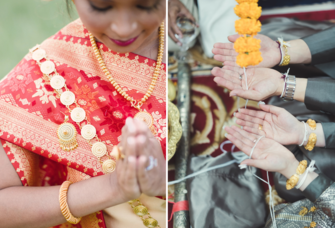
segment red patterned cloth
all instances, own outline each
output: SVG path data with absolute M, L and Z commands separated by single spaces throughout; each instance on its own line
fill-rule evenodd
M 69 152 L 62 151 L 58 143 L 57 128 L 64 120 L 64 114 L 69 115 L 69 110 L 61 104 L 59 98 L 41 72 L 39 67 L 29 53 L 0 83 L 0 136 L 1 142 L 9 158 L 21 179 L 24 186 L 41 186 L 60 185 L 63 181 L 68 180 L 75 182 L 103 174 L 101 166 L 97 159 L 91 152 L 91 146 L 78 134 L 77 139 L 79 146 L 76 150 Z M 134 108 L 121 96 L 117 92 L 107 79 L 101 70 L 93 52 L 87 31 L 80 20 L 76 20 L 53 36 L 42 43 L 41 48 L 46 50 L 47 56 L 55 63 L 57 72 L 65 78 L 67 86 L 76 96 L 77 101 L 86 111 L 88 120 L 96 127 L 99 138 L 106 143 L 109 152 L 120 140 L 121 130 L 127 117 L 133 117 L 138 111 Z M 156 61 L 132 53 L 120 54 L 112 51 L 102 44 L 98 43 L 102 55 L 108 68 L 115 79 L 126 92 L 137 100 L 141 99 L 150 85 L 155 67 Z M 156 138 L 160 141 L 165 157 L 166 138 L 166 67 L 163 63 L 154 91 L 151 97 L 143 104 L 142 109 L 150 113 L 154 119 L 154 126 L 157 133 Z M 85 217 L 78 225 L 64 224 L 56 227 L 106 227 L 102 211 Z

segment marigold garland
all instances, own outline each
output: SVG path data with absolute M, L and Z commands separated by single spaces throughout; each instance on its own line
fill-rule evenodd
M 261 16 L 262 8 L 257 5 L 259 4 L 255 3 L 250 3 L 246 2 L 238 5 L 234 8 L 235 14 L 241 18 L 247 18 L 256 19 L 256 20 Z
M 261 24 L 258 19 L 261 15 L 262 8 L 257 5 L 258 0 L 236 0 L 239 4 L 234 8 L 235 14 L 241 18 L 235 22 L 235 28 L 237 33 L 244 36 L 238 38 L 235 42 L 234 47 L 235 51 L 239 53 L 237 57 L 236 62 L 239 66 L 244 67 L 250 66 L 250 65 L 254 66 L 259 64 L 263 60 L 261 55 L 260 48 L 260 40 L 254 38 L 252 37 L 261 31 Z

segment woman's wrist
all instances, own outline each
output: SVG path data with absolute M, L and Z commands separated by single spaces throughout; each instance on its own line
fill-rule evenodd
M 290 64 L 309 64 L 311 61 L 311 53 L 308 46 L 307 45 L 302 39 L 299 39 L 295 40 L 289 41 L 290 47 L 288 47 L 288 53 L 287 53 L 290 57 Z
M 285 169 L 284 169 L 278 172 L 280 173 L 288 179 L 297 172 L 296 171 L 296 170 L 299 164 L 299 162 L 293 155 L 291 159 L 290 157 L 290 159 L 286 161 L 286 165 Z
M 277 96 L 281 96 L 281 95 L 283 91 L 283 87 L 285 86 L 285 82 L 284 78 L 278 78 L 277 84 L 277 88 L 275 94 L 273 95 Z

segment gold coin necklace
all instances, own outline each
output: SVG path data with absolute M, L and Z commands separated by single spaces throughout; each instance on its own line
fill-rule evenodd
M 150 130 L 155 134 L 154 124 L 153 117 L 147 112 L 142 110 L 141 107 L 146 100 L 150 97 L 155 87 L 155 85 L 160 74 L 161 66 L 163 57 L 164 49 L 164 35 L 165 37 L 164 28 L 164 22 L 162 22 L 160 26 L 159 33 L 159 49 L 155 68 L 151 83 L 146 93 L 140 101 L 135 100 L 134 98 L 129 96 L 119 85 L 112 76 L 105 64 L 95 40 L 94 36 L 90 32 L 89 34 L 90 40 L 96 57 L 99 63 L 101 69 L 109 81 L 114 87 L 120 95 L 124 97 L 125 99 L 131 103 L 131 107 L 136 108 L 139 112 L 135 114 L 134 118 L 139 119 L 146 123 Z
M 110 156 L 107 150 L 107 146 L 97 137 L 96 129 L 88 120 L 85 110 L 78 104 L 74 93 L 70 91 L 66 85 L 64 77 L 58 74 L 55 67 L 55 64 L 47 58 L 46 51 L 42 49 L 37 45 L 29 50 L 32 54 L 32 58 L 36 61 L 39 66 L 41 71 L 46 78 L 49 79 L 50 85 L 58 95 L 62 104 L 66 106 L 70 113 L 70 118 L 78 125 L 81 130 L 81 134 L 84 139 L 86 139 L 91 146 L 91 152 L 96 156 L 100 163 L 105 174 L 113 172 L 116 167 L 116 160 L 114 157 Z M 72 151 L 78 147 L 78 143 L 76 138 L 77 134 L 77 131 L 74 125 L 68 122 L 69 116 L 65 115 L 64 123 L 59 126 L 57 130 L 57 135 L 59 139 L 60 148 L 65 151 Z M 75 103 L 75 108 L 69 107 Z

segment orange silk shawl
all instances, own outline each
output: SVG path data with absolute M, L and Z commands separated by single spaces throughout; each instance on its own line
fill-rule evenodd
M 90 146 L 79 134 L 77 138 L 79 146 L 75 151 L 67 152 L 60 150 L 56 131 L 58 127 L 64 120 L 64 113 L 68 115 L 69 111 L 61 103 L 48 82 L 43 76 L 36 62 L 28 54 L 0 83 L 0 139 L 7 155 L 21 179 L 23 186 L 42 186 L 61 185 L 66 179 L 75 182 L 103 174 L 100 164 L 90 150 Z M 107 144 L 109 151 L 120 142 L 121 129 L 127 117 L 133 117 L 137 112 L 114 88 L 109 82 L 101 70 L 93 52 L 87 31 L 80 20 L 76 20 L 42 43 L 40 47 L 46 50 L 47 55 L 55 64 L 58 73 L 65 77 L 68 88 L 75 93 L 77 101 L 86 111 L 89 120 L 97 129 L 97 133 L 101 140 Z M 149 86 L 154 72 L 156 61 L 131 53 L 123 54 L 115 53 L 99 42 L 98 44 L 105 62 L 113 77 L 128 94 L 138 100 L 142 98 Z M 165 157 L 166 137 L 166 65 L 162 64 L 160 75 L 152 95 L 141 107 L 153 116 L 156 135 L 161 144 Z M 105 224 L 102 211 L 86 216 L 78 225 L 64 224 L 55 227 L 105 228 Z

